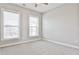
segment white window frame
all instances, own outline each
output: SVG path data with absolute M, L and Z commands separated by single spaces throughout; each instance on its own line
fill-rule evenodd
M 21 13 L 15 10 L 5 8 L 1 8 L 1 41 L 13 40 L 17 40 L 21 39 Z M 19 36 L 20 37 L 16 38 L 4 39 L 3 34 L 4 36 L 3 31 L 4 33 L 3 28 L 4 30 L 3 22 L 4 24 L 3 19 L 4 21 L 3 17 L 3 13 L 4 11 L 8 12 L 17 13 L 15 14 L 20 14 L 20 18 L 19 25 Z
M 40 37 L 40 19 L 39 15 L 32 15 L 34 14 L 28 16 L 30 17 L 28 18 L 29 19 L 28 22 L 28 34 L 29 38 L 39 38 Z M 30 19 L 29 18 L 32 17 L 37 17 L 39 20 L 39 24 L 38 25 L 39 27 L 38 32 L 38 36 L 29 36 L 29 21 Z

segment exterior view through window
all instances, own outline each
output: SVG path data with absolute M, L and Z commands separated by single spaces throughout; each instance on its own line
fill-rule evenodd
M 39 18 L 34 16 L 30 16 L 29 19 L 29 35 L 30 37 L 34 37 L 39 36 Z
M 3 39 L 8 39 L 15 38 L 19 38 L 20 32 L 19 34 L 20 31 L 20 27 L 19 29 L 20 25 L 20 15 L 16 13 L 11 12 L 3 11 Z

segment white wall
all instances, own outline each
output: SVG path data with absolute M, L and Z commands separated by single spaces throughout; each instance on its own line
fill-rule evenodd
M 77 45 L 79 45 L 79 16 L 78 12 L 79 14 L 79 9 L 78 4 L 74 4 L 73 3 L 69 4 L 65 4 L 59 8 L 53 9 L 52 10 L 48 12 L 43 15 L 43 37 L 48 39 L 49 40 L 61 42 L 68 44 Z
M 41 21 L 41 13 L 35 11 L 25 8 L 19 6 L 14 4 L 0 4 L 0 8 L 3 8 L 8 9 L 18 12 L 22 13 L 21 14 L 21 39 L 19 41 L 23 42 L 21 41 L 27 41 L 36 39 L 40 39 L 41 38 L 41 34 L 39 38 L 29 39 L 28 34 L 28 16 L 30 15 L 34 15 L 39 16 L 39 17 Z M 9 41 L 4 41 L 2 42 L 1 40 L 0 44 L 4 44 L 18 41 L 19 40 L 13 40 Z M 41 33 L 41 26 L 40 28 L 40 35 Z M 1 21 L 1 20 L 0 19 L 0 21 Z M 1 30 L 1 29 L 0 28 L 0 30 Z

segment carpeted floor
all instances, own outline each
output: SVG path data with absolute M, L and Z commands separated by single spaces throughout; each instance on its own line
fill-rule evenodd
M 0 48 L 0 54 L 3 55 L 78 55 L 79 54 L 79 50 L 70 48 L 63 46 L 52 43 L 51 43 L 47 41 L 40 40 L 38 41 L 33 42 L 29 43 L 26 43 L 18 45 L 8 47 L 2 48 Z

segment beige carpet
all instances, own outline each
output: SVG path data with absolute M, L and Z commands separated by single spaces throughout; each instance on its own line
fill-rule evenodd
M 29 43 L 26 43 L 18 45 L 8 47 L 2 48 L 0 48 L 0 54 L 3 55 L 75 55 L 79 54 L 79 50 L 74 49 L 66 47 L 52 43 L 51 43 L 47 41 L 44 41 L 40 40 L 42 41 L 37 41 Z

